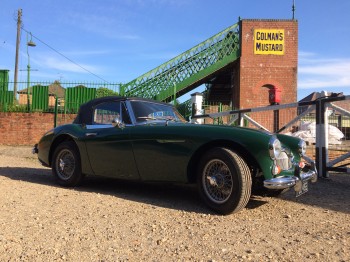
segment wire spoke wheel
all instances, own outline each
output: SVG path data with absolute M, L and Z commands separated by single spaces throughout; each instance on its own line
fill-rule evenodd
M 67 180 L 71 178 L 74 174 L 76 163 L 73 153 L 69 150 L 67 149 L 63 149 L 63 150 L 59 152 L 58 157 L 57 155 L 55 166 L 56 164 L 57 175 L 63 180 Z
M 206 204 L 215 211 L 221 214 L 228 214 L 236 212 L 244 208 L 248 202 L 251 195 L 251 189 L 252 185 L 250 169 L 244 159 L 238 154 L 230 149 L 222 147 L 217 147 L 209 150 L 203 155 L 199 163 L 197 173 L 197 184 L 200 195 Z
M 79 151 L 76 145 L 73 141 L 65 141 L 58 145 L 54 152 L 52 160 L 52 172 L 57 181 L 60 185 L 69 187 L 79 185 L 84 177 L 81 170 L 81 161 Z
M 231 172 L 226 164 L 222 161 L 218 159 L 214 159 L 207 163 L 203 170 L 204 174 L 202 182 L 204 187 L 205 192 L 212 201 L 216 203 L 222 203 L 227 201 L 232 192 L 233 188 L 233 181 Z

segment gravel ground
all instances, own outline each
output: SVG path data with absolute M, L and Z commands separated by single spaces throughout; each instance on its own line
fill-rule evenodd
M 239 213 L 227 216 L 215 215 L 202 204 L 194 187 L 167 185 L 143 184 L 96 178 L 88 178 L 81 187 L 70 189 L 61 188 L 54 183 L 50 170 L 41 166 L 30 152 L 30 147 L 18 147 L 0 146 L 0 261 L 245 261 L 350 261 L 350 176 L 337 174 L 327 180 L 323 179 L 311 185 L 308 193 L 296 199 L 292 190 L 279 198 L 261 197 L 252 197 L 247 207 Z

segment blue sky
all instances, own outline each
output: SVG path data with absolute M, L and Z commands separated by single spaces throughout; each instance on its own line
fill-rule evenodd
M 19 7 L 24 11 L 22 17 L 24 29 L 33 34 L 33 40 L 38 46 L 29 49 L 31 68 L 37 70 L 30 73 L 32 81 L 50 81 L 58 79 L 63 82 L 76 81 L 87 81 L 102 82 L 101 78 L 109 82 L 128 82 L 187 50 L 238 21 L 239 16 L 243 19 L 292 19 L 292 0 L 246 0 L 242 1 L 222 0 L 217 1 L 207 0 L 103 0 L 99 1 L 85 0 L 0 0 L 0 69 L 10 69 L 10 81 L 13 81 L 15 58 L 16 32 L 16 18 Z M 325 90 L 350 94 L 350 0 L 327 1 L 323 0 L 295 0 L 295 16 L 299 25 L 298 100 L 312 92 Z M 19 69 L 26 69 L 28 58 L 26 50 L 26 32 L 22 31 L 19 62 Z M 26 81 L 26 71 L 19 71 L 19 81 Z M 51 49 L 52 48 L 81 66 L 81 68 Z

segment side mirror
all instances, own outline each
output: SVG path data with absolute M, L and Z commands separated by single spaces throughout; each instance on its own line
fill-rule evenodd
M 117 116 L 117 117 L 113 119 L 112 124 L 113 127 L 116 127 L 121 129 L 125 128 L 125 124 L 121 121 L 120 116 Z

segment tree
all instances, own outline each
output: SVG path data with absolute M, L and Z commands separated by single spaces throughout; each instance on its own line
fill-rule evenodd
M 117 96 L 118 94 L 118 92 L 117 92 L 105 87 L 99 87 L 96 91 L 96 98 L 108 96 Z

